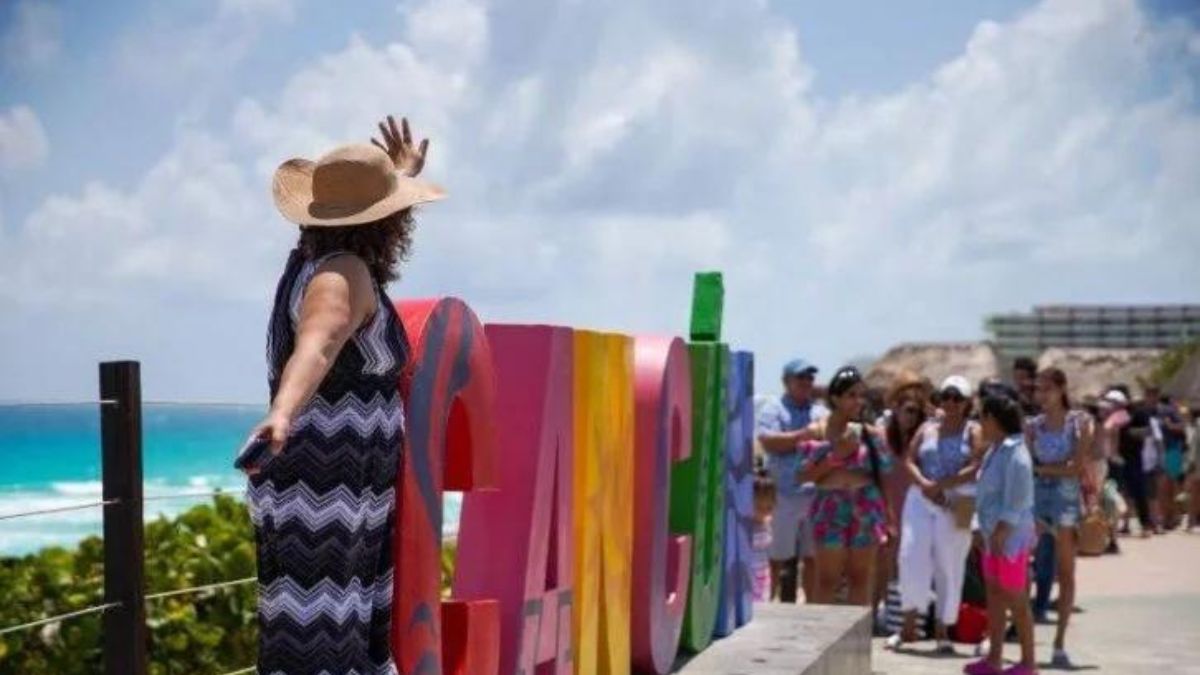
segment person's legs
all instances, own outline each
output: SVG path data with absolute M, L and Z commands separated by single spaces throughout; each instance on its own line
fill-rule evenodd
M 938 639 L 947 639 L 946 627 L 956 622 L 961 601 L 967 554 L 971 544 L 971 531 L 958 527 L 952 514 L 944 511 L 937 516 L 933 550 L 935 568 L 934 583 L 937 598 L 938 624 Z
M 880 546 L 878 550 L 878 558 L 876 562 L 876 575 L 874 580 L 871 607 L 871 615 L 874 621 L 880 616 L 879 609 L 884 603 L 889 582 L 896 577 L 898 540 L 890 540 L 885 544 Z M 881 625 L 877 622 L 877 628 Z
M 1033 619 L 1028 592 L 1023 587 L 1019 590 L 1012 590 L 1007 593 L 1006 604 L 1015 624 L 1021 648 L 1021 664 L 1031 669 L 1036 668 Z
M 802 558 L 801 571 L 801 583 L 805 598 L 805 603 L 812 603 L 816 594 L 817 574 L 817 565 L 815 555 Z
M 1073 610 L 1076 593 L 1075 574 L 1076 550 L 1076 532 L 1074 527 L 1061 527 L 1057 529 L 1056 539 L 1057 567 L 1059 586 L 1057 628 L 1054 644 L 1054 649 L 1064 649 L 1065 636 Z
M 1006 598 L 1003 590 L 999 585 L 998 581 L 987 575 L 986 584 L 989 646 L 986 658 L 987 662 L 997 669 L 1001 667 L 1003 659 L 1003 650 L 1007 613 Z
M 797 596 L 797 542 L 799 522 L 803 505 L 799 495 L 784 495 L 780 494 L 777 500 L 772 522 L 772 541 L 770 555 L 773 577 L 780 601 L 795 604 Z
M 1174 529 L 1178 523 L 1178 514 L 1176 498 L 1179 492 L 1179 485 L 1170 471 L 1164 471 L 1161 478 L 1160 493 L 1161 508 L 1163 515 L 1163 526 L 1168 529 Z
M 905 613 L 905 620 L 901 636 L 904 641 L 915 640 L 917 636 L 916 625 L 918 612 L 927 606 L 933 574 L 933 536 L 932 515 L 923 496 L 913 488 L 906 497 L 899 553 L 899 584 L 901 595 L 901 605 Z
M 1040 619 L 1044 617 L 1049 608 L 1051 595 L 1055 577 L 1055 539 L 1052 531 L 1040 531 L 1035 553 L 1034 566 L 1034 571 L 1036 591 L 1032 607 L 1034 616 Z
M 800 573 L 800 582 L 806 603 L 811 603 L 815 590 L 816 566 L 814 557 L 815 551 L 815 545 L 812 520 L 809 512 L 811 508 L 811 499 L 807 499 L 803 508 L 797 535 L 797 550 L 801 560 Z
M 1162 473 L 1160 469 L 1156 469 L 1145 474 L 1145 486 L 1147 498 L 1149 504 L 1153 529 L 1155 533 L 1161 533 L 1164 522 L 1164 516 L 1160 497 L 1161 493 L 1160 486 Z
M 1130 499 L 1133 503 L 1136 513 L 1142 528 L 1143 536 L 1147 535 L 1154 528 L 1147 499 L 1146 482 L 1146 477 L 1139 463 L 1126 462 L 1124 469 L 1126 488 Z
M 797 592 L 798 558 L 793 557 L 785 560 L 777 561 L 779 566 L 778 581 L 779 579 L 779 598 L 782 603 L 797 603 Z
M 1191 474 L 1186 477 L 1188 488 L 1190 506 L 1189 511 L 1188 526 L 1189 530 L 1195 526 L 1200 518 L 1200 470 L 1193 468 Z
M 849 589 L 848 604 L 865 606 L 869 605 L 872 594 L 872 587 L 875 574 L 875 566 L 878 553 L 878 544 L 864 547 L 853 547 L 848 549 L 847 574 Z
M 833 604 L 840 584 L 845 575 L 848 557 L 847 547 L 841 546 L 830 546 L 819 544 L 815 557 L 815 575 L 814 604 Z

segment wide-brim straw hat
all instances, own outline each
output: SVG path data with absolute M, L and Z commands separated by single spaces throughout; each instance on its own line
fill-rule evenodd
M 276 170 L 273 181 L 273 196 L 277 208 L 286 219 L 300 226 L 353 226 L 376 221 L 414 206 L 439 200 L 445 197 L 445 191 L 438 186 L 397 172 L 391 158 L 382 149 L 369 144 L 353 144 L 336 148 L 315 161 L 297 158 L 286 161 Z
M 921 376 L 910 370 L 906 369 L 897 373 L 885 398 L 886 405 L 893 407 L 898 405 L 901 397 L 910 392 L 915 393 L 923 401 L 928 401 L 933 390 L 933 386 L 929 379 Z

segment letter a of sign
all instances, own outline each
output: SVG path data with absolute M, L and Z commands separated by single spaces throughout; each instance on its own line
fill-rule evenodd
M 570 675 L 572 671 L 571 627 L 573 562 L 572 558 L 573 352 L 572 332 L 570 328 L 494 324 L 485 327 L 498 375 L 496 429 L 499 439 L 498 491 L 466 493 L 460 527 L 453 596 L 461 600 L 497 598 L 501 601 L 500 673 Z

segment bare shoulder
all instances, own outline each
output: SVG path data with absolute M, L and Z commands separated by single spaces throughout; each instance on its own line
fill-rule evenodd
M 371 275 L 366 263 L 357 255 L 346 253 L 329 257 L 319 264 L 314 274 L 314 280 L 318 277 L 324 276 L 328 279 L 331 275 L 343 278 L 351 288 L 365 287 L 370 289 L 373 285 Z
M 348 312 L 346 319 L 353 325 L 359 325 L 376 312 L 377 298 L 374 281 L 366 264 L 359 256 L 351 254 L 339 254 L 321 261 L 314 272 L 305 294 L 305 304 L 315 303 L 328 307 L 344 307 Z

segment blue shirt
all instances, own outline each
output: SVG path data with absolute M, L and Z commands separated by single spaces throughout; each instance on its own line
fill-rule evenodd
M 973 427 L 971 423 L 965 423 L 962 433 L 952 435 L 940 436 L 940 423 L 932 422 L 921 428 L 922 440 L 918 450 L 917 463 L 923 476 L 932 481 L 937 481 L 957 475 L 969 461 L 971 453 L 970 432 Z
M 1033 510 L 1034 502 L 1032 459 L 1021 434 L 1015 434 L 996 445 L 984 458 L 977 486 L 977 516 L 985 542 L 990 542 L 990 538 L 999 522 L 1007 522 L 1011 528 L 1010 534 L 1005 543 L 1003 554 L 1009 557 L 1017 555 L 1021 550 L 1032 546 L 1035 534 Z
M 1062 428 L 1058 430 L 1049 430 L 1045 415 L 1040 415 L 1029 421 L 1029 434 L 1033 439 L 1033 455 L 1040 464 L 1059 464 L 1069 461 L 1074 454 L 1079 434 L 1079 427 L 1082 423 L 1077 414 L 1072 412 L 1067 414 Z M 1080 479 L 1069 477 L 1054 477 L 1040 476 L 1035 481 L 1041 486 L 1056 486 L 1062 483 L 1078 484 Z
M 759 412 L 756 424 L 756 435 L 784 433 L 803 429 L 813 422 L 829 416 L 829 410 L 820 403 L 809 402 L 802 405 L 796 403 L 788 394 L 783 394 L 777 399 L 770 399 Z M 766 465 L 775 482 L 777 491 L 780 495 L 793 496 L 812 494 L 816 487 L 811 483 L 800 484 L 796 477 L 800 467 L 798 454 L 795 448 L 786 452 L 767 452 Z

